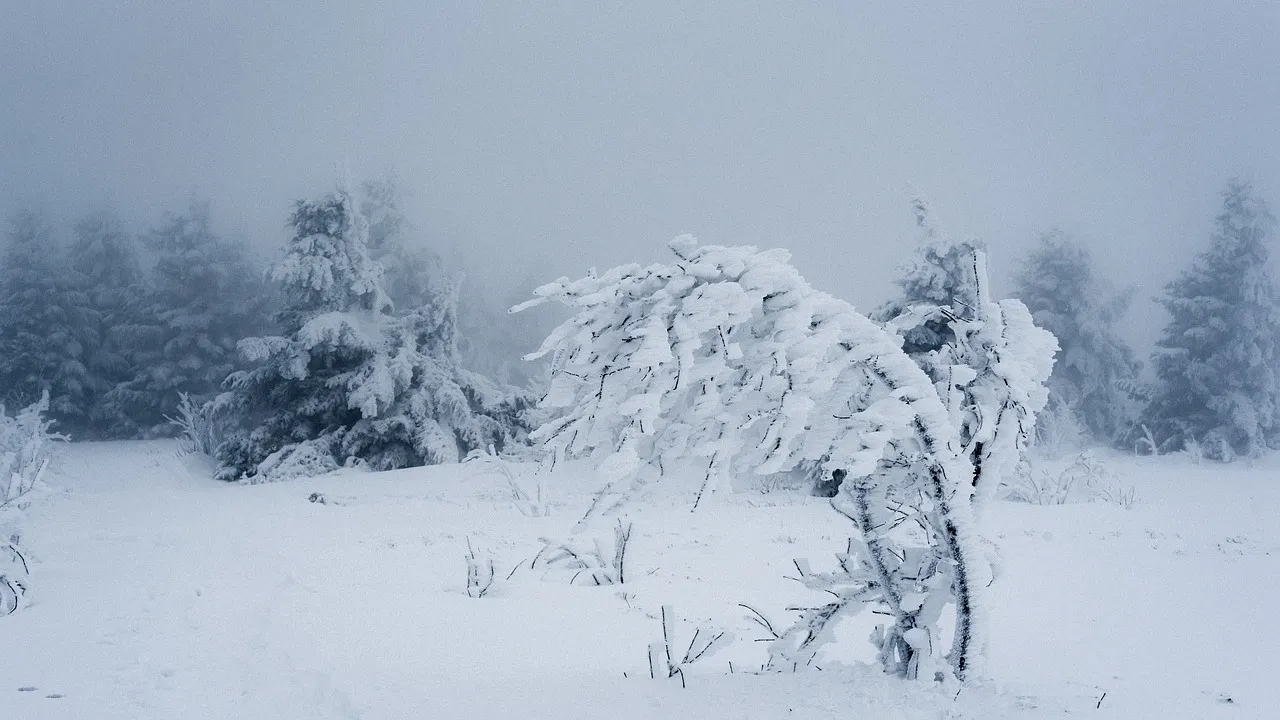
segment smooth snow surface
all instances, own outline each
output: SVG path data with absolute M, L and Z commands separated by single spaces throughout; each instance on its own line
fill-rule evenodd
M 846 522 L 816 497 L 748 488 L 692 515 L 690 487 L 660 489 L 628 515 L 635 528 L 624 587 L 581 587 L 528 569 L 542 537 L 565 539 L 589 501 L 587 472 L 561 472 L 548 485 L 555 512 L 545 519 L 522 516 L 501 477 L 464 465 L 379 474 L 349 473 L 257 487 L 212 482 L 208 464 L 167 442 L 80 444 L 60 448 L 48 480 L 54 491 L 30 510 L 24 536 L 32 564 L 33 605 L 0 622 L 0 718 L 176 719 L 227 718 L 870 718 L 1272 718 L 1280 716 L 1280 634 L 1274 621 L 1280 578 L 1280 458 L 1249 465 L 1190 464 L 1182 458 L 1108 458 L 1113 473 L 1138 491 L 1134 509 L 1094 503 L 1044 507 L 1000 502 L 991 505 L 983 530 L 1000 547 L 1001 567 L 987 595 L 991 604 L 990 681 L 964 687 L 898 680 L 827 657 L 796 673 L 751 674 L 765 659 L 764 642 L 737 602 L 747 602 L 780 624 L 790 619 L 785 606 L 819 600 L 794 581 L 793 557 L 825 570 L 850 530 Z M 738 639 L 724 651 L 689 668 L 686 682 L 648 679 L 647 646 L 662 638 L 658 614 L 664 603 L 677 612 L 680 652 L 698 625 L 731 630 Z M 478 552 L 494 554 L 499 581 L 484 599 L 466 596 L 467 537 Z M 858 617 L 830 655 L 865 657 L 870 647 Z M 600 523 L 576 539 L 611 541 L 611 527 Z

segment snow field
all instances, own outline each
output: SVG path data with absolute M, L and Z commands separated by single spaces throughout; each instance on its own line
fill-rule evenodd
M 1138 501 L 1131 510 L 1100 503 L 1041 507 L 997 501 L 983 520 L 984 533 L 999 546 L 1000 568 L 987 596 L 991 606 L 990 680 L 959 688 L 898 680 L 840 661 L 869 657 L 868 614 L 852 622 L 818 669 L 768 675 L 750 674 L 766 659 L 761 634 L 738 603 L 749 603 L 780 626 L 792 617 L 783 608 L 821 599 L 792 580 L 794 557 L 827 567 L 852 528 L 822 500 L 783 490 L 765 493 L 746 487 L 694 514 L 688 511 L 696 483 L 656 488 L 626 515 L 634 527 L 625 586 L 571 587 L 563 573 L 529 570 L 542 538 L 566 539 L 599 482 L 583 469 L 558 472 L 548 484 L 555 512 L 545 519 L 522 515 L 499 477 L 456 465 L 374 474 L 352 472 L 262 486 L 225 485 L 208 479 L 213 469 L 197 456 L 180 456 L 173 442 L 74 444 L 60 449 L 49 478 L 54 493 L 30 510 L 25 536 L 33 557 L 33 606 L 0 621 L 0 718 L 601 718 L 1059 718 L 1270 718 L 1280 706 L 1274 608 L 1280 586 L 1279 463 L 1190 465 L 1178 458 L 1107 458 L 1117 477 L 1136 486 Z M 666 603 L 677 612 L 677 646 L 700 627 L 734 632 L 734 644 L 688 669 L 686 682 L 648 679 L 646 646 L 661 639 L 660 608 Z M 499 580 L 484 599 L 467 597 L 465 556 L 468 537 L 477 552 L 493 554 Z M 604 519 L 580 536 L 612 542 L 611 527 Z

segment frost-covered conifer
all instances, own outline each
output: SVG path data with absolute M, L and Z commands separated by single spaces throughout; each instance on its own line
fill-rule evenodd
M 87 437 L 127 437 L 136 433 L 136 424 L 122 414 L 123 408 L 109 400 L 109 393 L 120 384 L 129 381 L 135 372 L 139 347 L 127 341 L 130 329 L 142 321 L 144 286 L 136 243 L 113 214 L 99 212 L 82 217 L 75 225 L 75 236 L 69 252 L 70 265 L 87 303 L 79 338 L 85 349 L 85 362 L 89 379 L 86 422 L 80 430 Z
M 282 291 L 282 306 L 276 318 L 283 335 L 241 339 L 240 352 L 257 367 L 230 376 L 231 394 L 219 402 L 235 404 L 256 427 L 247 435 L 235 435 L 219 449 L 220 475 L 228 479 L 253 476 L 270 457 L 277 463 L 286 455 L 313 457 L 306 470 L 324 470 L 336 467 L 342 431 L 359 421 L 362 411 L 372 416 L 387 408 L 398 390 L 408 383 L 405 370 L 397 364 L 393 373 L 384 330 L 392 306 L 381 286 L 381 268 L 368 256 L 367 227 L 350 193 L 342 191 L 315 202 L 298 201 L 289 222 L 295 231 L 284 258 L 271 273 Z M 354 408 L 348 399 L 350 393 L 358 388 L 367 391 Z
M 207 203 L 193 201 L 183 213 L 170 215 L 161 226 L 151 231 L 145 239 L 156 258 L 146 293 L 132 322 L 116 327 L 121 340 L 135 351 L 133 376 L 107 394 L 102 412 L 109 417 L 126 418 L 135 426 L 131 431 L 114 434 L 171 434 L 176 430 L 167 418 L 174 414 L 184 393 L 198 404 L 212 398 L 239 363 L 235 342 L 248 333 L 263 329 L 264 295 L 258 272 L 246 262 L 247 252 L 244 244 L 215 233 Z
M 235 408 L 256 429 L 230 439 L 219 450 L 220 476 L 226 479 L 272 477 L 321 472 L 344 464 L 361 463 L 380 469 L 453 461 L 474 447 L 501 446 L 523 432 L 515 420 L 523 400 L 461 369 L 455 359 L 453 294 L 443 289 L 430 302 L 397 315 L 383 287 L 383 268 L 369 256 L 367 220 L 352 193 L 343 189 L 319 201 L 297 203 L 291 222 L 295 234 L 273 276 L 283 292 L 283 306 L 276 318 L 284 335 L 243 339 L 239 349 L 256 367 L 229 377 L 230 391 L 218 399 L 220 405 Z
M 809 287 L 779 250 L 762 252 L 752 247 L 700 247 L 686 235 L 669 244 L 676 260 L 647 267 L 628 265 L 573 281 L 562 279 L 536 289 L 536 298 L 515 311 L 556 299 L 577 313 L 553 332 L 532 357 L 551 355 L 551 385 L 542 405 L 555 416 L 534 433 L 550 464 L 577 457 L 594 459 L 606 483 L 593 508 L 597 513 L 617 506 L 636 488 L 691 462 L 701 469 L 703 480 L 695 507 L 733 474 L 808 471 L 844 478 L 836 507 L 858 527 L 863 544 L 848 556 L 839 577 L 814 575 L 805 579 L 836 594 L 836 603 L 810 611 L 779 642 L 776 654 L 797 659 L 830 638 L 834 618 L 877 604 L 894 620 L 876 640 L 887 671 L 930 677 L 948 668 L 961 678 L 976 670 L 984 640 L 980 596 L 988 575 L 972 522 L 973 454 L 963 447 L 953 415 L 924 371 L 901 349 L 901 338 L 839 300 Z M 973 344 L 1001 342 L 982 333 L 1034 334 L 1026 311 L 997 307 L 1006 316 L 981 328 L 947 328 Z M 1018 398 L 1037 394 L 1026 357 L 985 370 L 1010 381 Z M 943 606 L 956 606 L 956 629 L 948 654 L 937 627 Z M 890 537 L 909 519 L 924 535 Z
M 23 211 L 14 218 L 0 265 L 0 374 L 1 402 L 14 408 L 36 402 L 47 389 L 49 395 L 48 413 L 60 428 L 79 429 L 87 417 L 91 383 L 86 363 L 86 349 L 81 340 L 88 318 L 87 299 L 64 259 L 65 248 L 56 242 L 45 220 L 34 212 Z
M 1048 383 L 1050 408 L 1079 422 L 1096 441 L 1112 445 L 1131 429 L 1135 418 L 1135 390 L 1140 367 L 1130 347 L 1115 329 L 1115 324 L 1128 306 L 1132 293 L 1112 294 L 1095 273 L 1092 259 L 1087 249 L 1057 230 L 1044 235 L 1024 261 L 1015 281 L 1015 294 L 1030 310 L 1037 325 L 1051 331 L 1058 340 L 1060 351 Z
M 388 328 L 399 356 L 409 369 L 407 386 L 398 394 L 390 409 L 379 417 L 363 417 L 344 435 L 343 454 L 361 458 L 372 467 L 381 469 L 458 461 L 472 450 L 492 448 L 500 451 L 513 441 L 523 442 L 528 430 L 524 414 L 534 400 L 526 394 L 464 368 L 457 352 L 456 285 L 437 285 L 426 303 L 397 314 Z
M 1193 441 L 1210 457 L 1228 461 L 1238 455 L 1255 456 L 1275 444 L 1280 403 L 1280 359 L 1277 355 L 1277 340 L 1280 335 L 1280 313 L 1270 272 L 1267 242 L 1276 222 L 1263 201 L 1255 196 L 1248 185 L 1233 180 L 1223 193 L 1223 209 L 1216 219 L 1210 247 L 1177 279 L 1169 284 L 1159 299 L 1171 316 L 1154 353 L 1153 364 L 1159 381 L 1155 394 L 1141 421 L 1153 432 L 1162 452 L 1176 450 Z

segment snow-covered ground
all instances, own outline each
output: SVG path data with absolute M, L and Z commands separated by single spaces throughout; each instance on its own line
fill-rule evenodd
M 626 585 L 584 588 L 528 568 L 544 537 L 566 538 L 587 504 L 587 473 L 558 473 L 549 484 L 554 514 L 529 518 L 519 511 L 501 477 L 461 465 L 371 475 L 357 472 L 255 487 L 216 483 L 202 458 L 181 455 L 173 442 L 77 444 L 61 448 L 48 481 L 54 491 L 30 510 L 25 532 L 32 570 L 32 606 L 0 620 L 0 718 L 147 718 L 779 718 L 1280 718 L 1280 632 L 1275 623 L 1280 572 L 1280 462 L 1192 465 L 1182 458 L 1107 458 L 1113 474 L 1137 491 L 1132 509 L 1104 503 L 1039 506 L 999 502 L 983 523 L 1002 556 L 1000 575 L 991 589 L 990 680 L 963 687 L 901 681 L 839 661 L 868 653 L 864 626 L 853 626 L 816 668 L 758 675 L 766 645 L 739 603 L 748 603 L 781 624 L 791 616 L 784 608 L 818 599 L 791 579 L 797 557 L 820 569 L 842 548 L 850 528 L 822 499 L 749 487 L 693 515 L 688 495 L 662 488 L 627 515 L 634 526 Z M 685 682 L 649 679 L 646 647 L 661 638 L 660 609 L 665 603 L 680 617 L 677 642 L 686 643 L 697 627 L 727 629 L 737 636 L 732 646 L 690 668 Z M 465 556 L 468 539 L 480 554 L 492 553 L 500 580 L 484 599 L 467 597 Z M 584 534 L 612 540 L 607 523 Z

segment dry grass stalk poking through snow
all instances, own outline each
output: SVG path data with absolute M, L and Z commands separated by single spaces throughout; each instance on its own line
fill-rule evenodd
M 527 473 L 515 470 L 512 462 L 496 453 L 494 448 L 491 444 L 486 450 L 474 450 L 462 461 L 478 468 L 477 474 L 498 474 L 504 479 L 512 495 L 512 501 L 523 514 L 530 517 L 545 517 L 550 515 L 550 508 L 546 495 L 545 474 L 535 469 L 533 473 L 533 489 L 527 488 Z
M 467 541 L 468 552 L 465 557 L 467 566 L 467 596 L 477 599 L 482 598 L 490 591 L 495 578 L 495 568 L 492 556 L 488 555 L 482 557 L 476 554 L 469 537 Z
M 683 654 L 679 655 L 679 647 L 683 644 L 677 644 L 674 611 L 670 605 L 663 605 L 661 609 L 662 641 L 650 644 L 648 651 L 650 673 L 651 679 L 680 677 L 682 688 L 686 683 L 684 668 L 709 657 L 733 642 L 733 634 L 723 630 L 714 630 L 700 626 L 696 628 Z
M 633 526 L 619 521 L 614 530 L 614 541 L 612 551 L 606 550 L 604 543 L 598 537 L 590 548 L 570 541 L 559 542 L 543 538 L 544 547 L 530 563 L 531 568 L 563 569 L 573 573 L 569 578 L 570 584 L 588 584 L 596 586 L 624 584 L 626 579 L 626 559 Z

